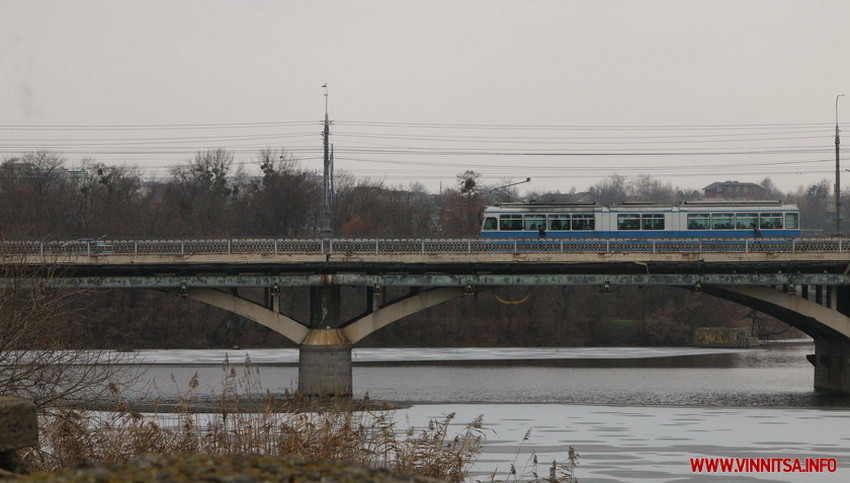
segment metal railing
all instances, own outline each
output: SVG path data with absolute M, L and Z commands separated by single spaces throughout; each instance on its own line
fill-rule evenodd
M 848 240 L 841 238 L 757 238 L 741 239 L 719 238 L 663 239 L 574 239 L 558 238 L 492 239 L 470 238 L 437 239 L 316 239 L 264 238 L 136 239 L 100 239 L 93 240 L 9 241 L 0 242 L 0 255 L 75 256 L 96 257 L 114 255 L 172 255 L 176 256 L 254 254 L 266 255 L 285 254 L 336 254 L 340 255 L 521 253 L 580 253 L 584 252 L 607 253 L 809 253 L 813 252 L 844 253 L 848 250 Z

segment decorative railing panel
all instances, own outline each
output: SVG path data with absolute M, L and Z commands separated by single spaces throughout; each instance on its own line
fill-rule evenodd
M 355 255 L 412 254 L 432 255 L 449 254 L 512 253 L 713 253 L 808 253 L 812 252 L 845 253 L 850 247 L 850 240 L 839 238 L 788 238 L 714 239 L 710 238 L 676 239 L 603 239 L 531 238 L 503 239 L 460 238 L 450 239 L 325 239 L 243 238 L 166 239 L 115 239 L 99 238 L 91 239 L 37 241 L 25 240 L 0 242 L 0 255 L 85 256 L 97 257 L 111 255 L 173 255 L 177 256 L 243 254 L 320 254 Z

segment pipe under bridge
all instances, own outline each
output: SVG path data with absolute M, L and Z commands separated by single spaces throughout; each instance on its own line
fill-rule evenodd
M 220 239 L 212 240 L 106 240 L 0 243 L 1 264 L 23 267 L 23 271 L 5 271 L 26 277 L 27 270 L 54 267 L 43 283 L 56 288 L 131 288 L 167 291 L 233 312 L 263 325 L 285 336 L 299 346 L 299 390 L 306 395 L 350 395 L 352 391 L 351 347 L 370 334 L 402 318 L 450 300 L 500 286 L 595 285 L 604 291 L 615 285 L 662 285 L 688 288 L 751 307 L 795 326 L 815 339 L 814 386 L 817 391 L 850 392 L 850 243 L 841 239 L 797 239 L 760 246 L 757 240 L 677 240 L 675 245 L 668 240 L 592 240 L 594 252 L 562 243 L 463 240 L 344 240 Z M 297 287 L 308 287 L 308 317 L 297 318 L 282 311 L 281 294 Z M 341 314 L 342 298 L 364 297 L 366 310 L 354 316 Z M 402 295 L 388 296 L 388 288 Z M 0 284 L 11 282 L 7 276 Z

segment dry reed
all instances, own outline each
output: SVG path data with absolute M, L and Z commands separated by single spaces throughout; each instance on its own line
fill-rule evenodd
M 23 455 L 34 470 L 50 472 L 63 467 L 86 463 L 122 463 L 144 453 L 187 453 L 293 455 L 308 462 L 342 461 L 405 473 L 460 482 L 479 453 L 483 432 L 480 415 L 455 436 L 449 433 L 454 414 L 431 420 L 427 427 L 403 430 L 398 427 L 391 411 L 355 410 L 348 401 L 311 407 L 293 396 L 282 400 L 267 394 L 261 411 L 248 412 L 242 401 L 247 370 L 241 381 L 233 367 L 225 367 L 226 375 L 216 412 L 200 414 L 191 411 L 199 381 L 193 377 L 186 392 L 181 396 L 176 412 L 169 414 L 143 414 L 133 410 L 113 387 L 118 403 L 114 411 L 98 412 L 62 409 L 43 414 L 41 420 L 40 448 Z
M 517 463 L 525 443 L 531 439 L 532 430 L 528 429 L 517 448 L 513 461 L 509 466 L 506 478 L 499 478 L 494 471 L 490 476 L 490 482 L 501 481 L 505 482 L 522 481 L 543 481 L 553 483 L 577 483 L 576 469 L 579 465 L 579 455 L 571 445 L 568 449 L 566 462 L 559 463 L 557 460 L 553 460 L 550 465 L 541 465 L 537 453 L 532 453 L 525 463 L 521 470 L 517 471 Z M 548 470 L 548 477 L 543 477 L 539 471 L 541 466 Z

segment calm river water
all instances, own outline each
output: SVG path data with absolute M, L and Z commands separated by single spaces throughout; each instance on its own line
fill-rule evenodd
M 546 463 L 565 460 L 570 445 L 580 454 L 577 475 L 581 481 L 850 481 L 850 397 L 826 397 L 812 391 L 813 369 L 804 356 L 814 351 L 811 341 L 797 341 L 748 350 L 676 348 L 613 348 L 385 349 L 355 349 L 354 387 L 358 396 L 411 404 L 410 408 L 398 410 L 395 418 L 403 425 L 424 426 L 429 418 L 455 412 L 458 429 L 481 413 L 490 431 L 482 455 L 471 475 L 471 479 L 505 478 L 512 463 L 521 474 L 531 472 L 533 454 L 541 462 L 536 471 L 547 476 Z M 220 363 L 226 358 L 237 364 L 250 358 L 254 383 L 251 389 L 280 392 L 297 386 L 297 350 L 175 350 L 139 351 L 137 363 L 148 368 L 146 392 L 167 400 L 186 390 L 189 378 L 198 373 L 201 394 L 219 395 L 224 374 Z M 704 473 L 692 471 L 690 458 L 834 458 L 838 471 L 819 473 L 782 472 Z

